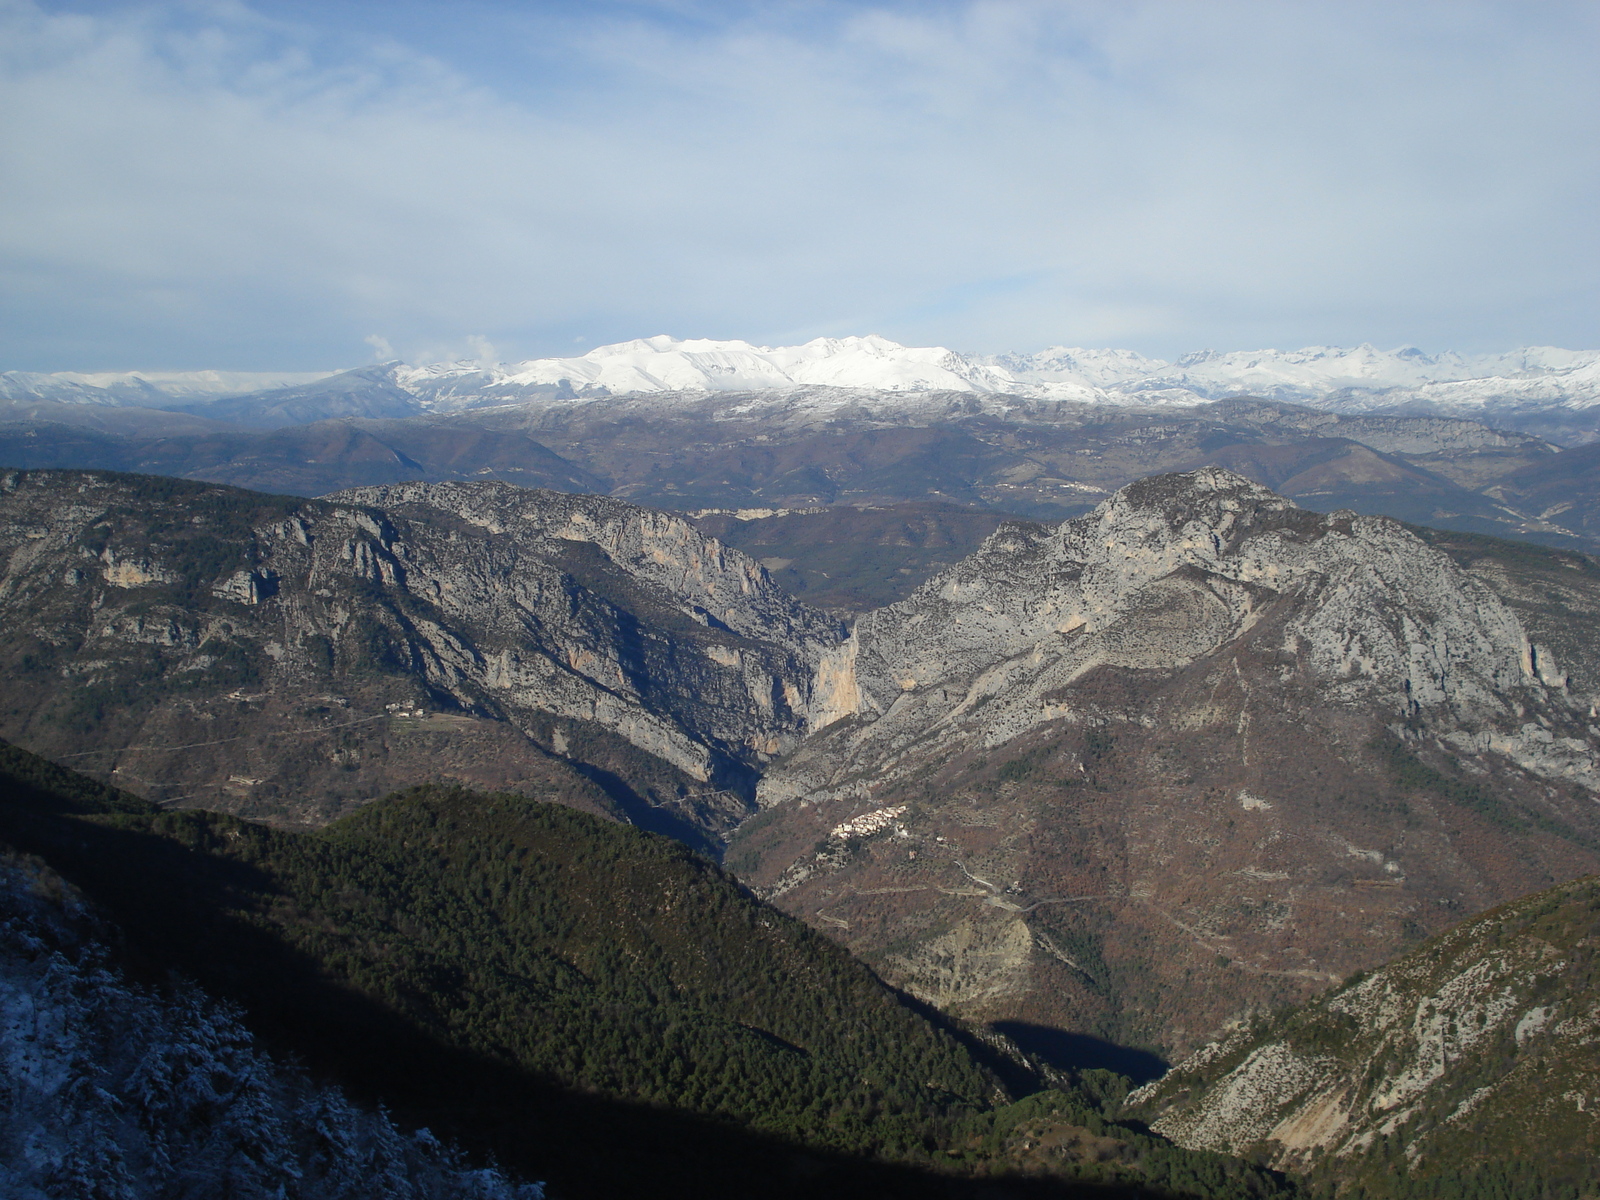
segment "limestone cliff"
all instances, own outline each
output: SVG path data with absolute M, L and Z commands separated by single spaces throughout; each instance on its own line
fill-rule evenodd
M 1246 635 L 1268 611 L 1292 596 L 1294 611 L 1283 618 L 1277 646 L 1288 672 L 1332 704 L 1369 706 L 1400 721 L 1422 716 L 1463 749 L 1494 749 L 1543 774 L 1600 788 L 1600 769 L 1586 739 L 1552 736 L 1547 725 L 1521 719 L 1528 698 L 1566 713 L 1566 679 L 1547 650 L 1542 661 L 1515 616 L 1489 588 L 1395 522 L 1379 517 L 1312 513 L 1231 472 L 1210 468 L 1184 475 L 1159 477 L 1125 488 L 1086 517 L 1051 528 L 1014 524 L 999 531 L 973 556 L 935 578 L 907 600 L 864 616 L 835 662 L 854 664 L 854 678 L 830 679 L 829 695 L 850 698 L 830 711 L 870 719 L 847 738 L 849 760 L 840 761 L 839 738 L 811 753 L 837 778 L 864 756 L 886 765 L 920 741 L 970 739 L 992 749 L 1046 721 L 1069 716 L 1065 689 L 1100 667 L 1168 671 L 1183 667 Z M 805 757 L 763 785 L 771 799 L 826 783 L 799 765 Z
M 358 801 L 381 788 L 461 767 L 474 784 L 514 783 L 520 765 L 546 753 L 573 761 L 610 792 L 682 809 L 683 822 L 714 838 L 746 812 L 755 771 L 806 733 L 816 663 L 840 641 L 837 622 L 803 608 L 772 585 L 759 565 L 699 534 L 686 521 L 601 497 L 574 497 L 489 483 L 366 489 L 319 502 L 267 497 L 216 487 L 100 473 L 8 472 L 0 482 L 0 603 L 13 679 L 5 735 L 158 795 L 245 811 L 299 813 L 318 788 Z

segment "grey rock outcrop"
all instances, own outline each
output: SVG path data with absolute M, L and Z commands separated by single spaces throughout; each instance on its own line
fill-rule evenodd
M 42 670 L 8 734 L 60 737 L 64 689 L 115 696 L 118 730 L 91 734 L 127 744 L 203 742 L 189 717 L 203 717 L 214 734 L 219 697 L 251 694 L 267 706 L 331 694 L 358 713 L 412 706 L 503 721 L 555 753 L 567 753 L 576 727 L 599 729 L 666 764 L 715 800 L 702 822 L 722 830 L 745 813 L 755 771 L 806 735 L 816 664 L 842 637 L 838 622 L 806 609 L 773 586 L 760 565 L 700 534 L 685 520 L 602 497 L 577 497 L 492 483 L 364 489 L 319 502 L 269 498 L 219 488 L 89 473 L 11 472 L 0 481 L 0 598 L 12 651 Z
M 833 719 L 767 772 L 757 790 L 764 812 L 735 835 L 727 859 L 777 904 L 822 924 L 913 994 L 973 1019 L 1078 1029 L 1187 1052 L 1224 1022 L 1324 987 L 1471 913 L 1600 866 L 1600 730 L 1592 727 L 1589 669 L 1575 675 L 1552 660 L 1555 613 L 1527 607 L 1548 576 L 1571 576 L 1575 592 L 1594 591 L 1587 573 L 1556 564 L 1505 600 L 1492 586 L 1494 570 L 1466 567 L 1394 521 L 1342 512 L 1317 515 L 1227 470 L 1211 468 L 1131 484 L 1086 516 L 1054 527 L 1014 522 L 903 601 L 860 617 L 850 638 L 820 662 L 813 719 Z M 1521 612 L 1545 627 L 1530 640 Z
M 1348 513 L 1314 514 L 1235 473 L 1207 468 L 1129 485 L 1085 517 L 1054 527 L 1013 524 L 998 530 L 975 555 L 931 580 L 908 599 L 860 618 L 851 640 L 830 657 L 818 689 L 819 717 L 856 717 L 850 727 L 811 746 L 762 784 L 763 800 L 774 802 L 815 791 L 859 771 L 868 758 L 888 766 L 929 741 L 971 741 L 991 749 L 1070 711 L 1063 690 L 1098 667 L 1171 672 L 1243 637 L 1274 604 L 1284 616 L 1277 637 L 1284 673 L 1317 690 L 1326 704 L 1375 708 L 1399 723 L 1424 714 L 1460 743 L 1505 754 L 1535 772 L 1600 788 L 1600 763 L 1588 743 L 1521 720 L 1529 696 L 1569 709 L 1565 676 L 1530 643 L 1515 615 L 1487 586 L 1391 520 Z

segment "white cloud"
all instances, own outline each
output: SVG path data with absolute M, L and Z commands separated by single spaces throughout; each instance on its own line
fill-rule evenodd
M 323 366 L 378 342 L 414 359 L 450 344 L 520 355 L 653 332 L 778 340 L 818 333 L 868 332 L 983 351 L 1067 341 L 1177 353 L 1189 348 L 1361 340 L 1481 349 L 1532 341 L 1600 344 L 1595 291 L 1600 11 L 1584 4 L 1042 3 L 1006 0 L 924 7 L 699 7 L 685 21 L 582 12 L 523 27 L 530 82 L 518 81 L 514 42 L 492 70 L 414 30 L 309 29 L 230 3 L 66 13 L 0 0 L 0 262 L 6 366 Z

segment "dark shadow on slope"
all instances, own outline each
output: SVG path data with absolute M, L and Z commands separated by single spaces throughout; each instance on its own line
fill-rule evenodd
M 1170 1064 L 1153 1052 L 1114 1043 L 1086 1034 L 1018 1021 L 999 1021 L 990 1027 L 1008 1038 L 1025 1052 L 1036 1056 L 1049 1065 L 1063 1071 L 1109 1070 L 1128 1077 L 1137 1085 L 1149 1082 L 1166 1074 Z
M 423 1011 L 404 1012 L 345 984 L 329 963 L 305 953 L 251 916 L 286 903 L 319 903 L 314 888 L 297 896 L 286 893 L 269 856 L 265 870 L 236 858 L 251 842 L 266 850 L 286 836 L 227 818 L 197 813 L 161 813 L 131 795 L 84 780 L 0 743 L 0 840 L 40 857 L 75 883 L 119 926 L 120 963 L 152 984 L 176 972 L 194 979 L 215 996 L 237 1003 L 268 1050 L 298 1058 L 320 1079 L 337 1082 L 365 1104 L 385 1104 L 402 1123 L 431 1129 L 527 1178 L 549 1179 L 551 1200 L 771 1197 L 780 1200 L 903 1198 L 914 1200 L 1013 1200 L 1263 1194 L 1202 1188 L 1186 1176 L 1164 1174 L 1140 1187 L 1010 1176 L 979 1178 L 938 1170 L 940 1141 L 956 1132 L 935 1118 L 926 1131 L 927 1165 L 882 1162 L 705 1117 L 578 1091 L 453 1041 L 459 1034 Z M 309 842 L 309 862 L 336 865 Z M 410 970 L 413 985 L 427 986 L 430 972 Z M 332 894 L 348 884 L 335 874 L 325 879 Z
M 58 866 L 121 924 L 130 970 L 152 983 L 170 969 L 195 979 L 212 994 L 239 1004 L 267 1049 L 300 1059 L 319 1079 L 338 1083 L 366 1105 L 384 1104 L 404 1125 L 427 1127 L 527 1178 L 548 1179 L 552 1200 L 713 1200 L 739 1197 L 941 1200 L 1028 1200 L 1070 1196 L 1106 1200 L 1151 1194 L 1137 1189 L 1018 1179 L 980 1180 L 855 1157 L 691 1115 L 574 1092 L 500 1061 L 453 1046 L 394 1011 L 328 979 L 320 964 L 264 933 L 229 919 L 218 910 L 268 881 L 233 864 L 208 864 L 199 879 L 186 870 L 187 848 L 148 833 L 56 818 L 18 820 L 13 808 L 5 840 Z
M 575 772 L 592 782 L 603 791 L 627 823 L 645 831 L 671 837 L 715 859 L 720 859 L 721 848 L 708 838 L 703 830 L 669 810 L 652 804 L 616 773 L 590 763 L 569 758 L 568 763 Z
M 1021 1059 L 1012 1049 L 1003 1047 L 981 1037 L 971 1028 L 924 1000 L 897 988 L 891 988 L 903 1004 L 958 1043 L 970 1058 L 997 1078 L 1012 1096 L 1025 1097 L 1046 1088 L 1047 1083 L 1035 1066 Z

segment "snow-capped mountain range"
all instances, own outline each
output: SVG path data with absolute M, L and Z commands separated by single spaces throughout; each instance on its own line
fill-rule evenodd
M 1192 405 L 1242 393 L 1342 412 L 1400 409 L 1455 415 L 1600 406 L 1600 352 L 1530 347 L 1495 355 L 1427 354 L 1411 346 L 1387 351 L 1368 346 L 1225 352 L 1201 351 L 1168 363 L 1125 350 L 1053 347 L 1032 354 L 968 355 L 942 347 L 908 347 L 878 336 L 815 339 L 800 346 L 764 347 L 737 340 L 677 339 L 665 335 L 599 347 L 578 357 L 537 359 L 508 364 L 457 362 L 414 366 L 396 362 L 346 372 L 257 374 L 233 372 L 0 374 L 0 400 L 40 400 L 190 409 L 202 412 L 221 399 L 245 395 L 313 400 L 317 395 L 381 389 L 395 402 L 419 412 L 458 410 L 544 399 L 581 399 L 628 395 L 841 389 L 878 393 L 958 393 L 1032 400 L 1144 406 Z
M 328 377 L 337 372 L 247 372 L 205 370 L 184 372 L 60 372 L 54 373 L 0 372 L 0 400 L 50 399 L 60 401 L 116 405 L 160 407 L 185 402 L 204 402 L 222 397 L 303 385 Z

